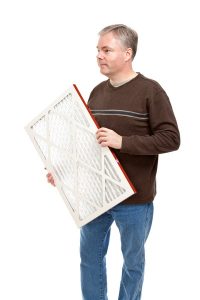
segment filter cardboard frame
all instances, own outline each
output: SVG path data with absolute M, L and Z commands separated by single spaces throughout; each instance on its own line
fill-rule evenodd
M 129 197 L 134 194 L 136 190 L 113 152 L 107 147 L 101 147 L 96 140 L 96 132 L 99 126 L 75 84 L 64 93 L 28 124 L 25 128 L 45 166 L 48 172 L 52 173 L 58 190 L 69 210 L 77 226 L 80 227 L 86 224 Z

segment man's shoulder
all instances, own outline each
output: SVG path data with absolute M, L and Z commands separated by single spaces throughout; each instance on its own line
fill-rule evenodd
M 141 84 L 145 87 L 149 88 L 155 91 L 156 92 L 164 91 L 163 88 L 159 82 L 151 78 L 147 77 L 140 73 L 139 72 L 140 80 Z

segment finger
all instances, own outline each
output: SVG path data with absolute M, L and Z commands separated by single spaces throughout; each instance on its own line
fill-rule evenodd
M 47 180 L 50 184 L 52 180 L 52 178 L 49 178 Z
M 107 137 L 107 133 L 106 133 L 101 132 L 97 134 L 96 137 L 98 139 L 101 137 Z
M 53 174 L 49 173 L 47 174 L 46 175 L 47 179 L 48 178 L 52 177 L 52 175 Z
M 53 182 L 54 180 L 53 176 L 51 174 L 47 179 L 49 183 Z
M 51 174 L 50 173 L 46 175 L 47 179 L 49 179 L 53 178 Z
M 51 183 L 53 186 L 57 186 L 56 185 L 54 181 L 53 179 L 51 182 Z
M 52 179 L 48 182 L 51 184 L 54 186 L 55 186 L 55 182 L 53 178 L 50 178 Z
M 109 129 L 105 127 L 101 127 L 97 130 L 107 130 Z
M 100 145 L 102 142 L 108 142 L 108 139 L 104 137 L 101 137 L 97 140 Z
M 98 129 L 96 133 L 104 132 L 108 132 L 110 130 L 108 128 L 102 127 Z
M 103 142 L 99 145 L 102 147 L 108 147 L 109 145 L 109 143 L 107 142 Z

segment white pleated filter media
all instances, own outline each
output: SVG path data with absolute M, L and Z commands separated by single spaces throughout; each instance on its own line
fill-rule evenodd
M 96 133 L 98 125 L 87 106 L 75 84 L 25 127 L 26 130 L 44 163 L 46 168 L 53 176 L 57 187 L 78 227 L 81 227 L 135 193 L 134 187 L 127 176 L 119 162 L 108 147 L 101 147 L 96 140 Z

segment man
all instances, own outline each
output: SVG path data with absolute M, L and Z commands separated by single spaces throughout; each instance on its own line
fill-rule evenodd
M 107 300 L 106 257 L 109 241 L 111 224 L 115 221 L 120 233 L 122 254 L 124 261 L 118 300 L 140 300 L 144 275 L 145 255 L 144 246 L 151 228 L 153 213 L 153 201 L 156 194 L 156 174 L 159 154 L 177 150 L 180 144 L 180 138 L 178 128 L 168 96 L 160 85 L 155 81 L 147 78 L 140 73 L 134 71 L 132 67 L 132 61 L 136 53 L 138 37 L 136 32 L 125 25 L 118 24 L 105 27 L 99 34 L 97 61 L 101 73 L 108 77 L 108 80 L 104 81 L 95 87 L 91 93 L 88 103 L 91 110 L 101 127 L 96 134 L 97 141 L 103 147 L 107 146 L 112 148 L 136 189 L 137 193 L 81 228 L 80 252 L 81 256 L 81 281 L 83 300 Z M 48 181 L 54 184 L 52 176 L 48 174 Z

